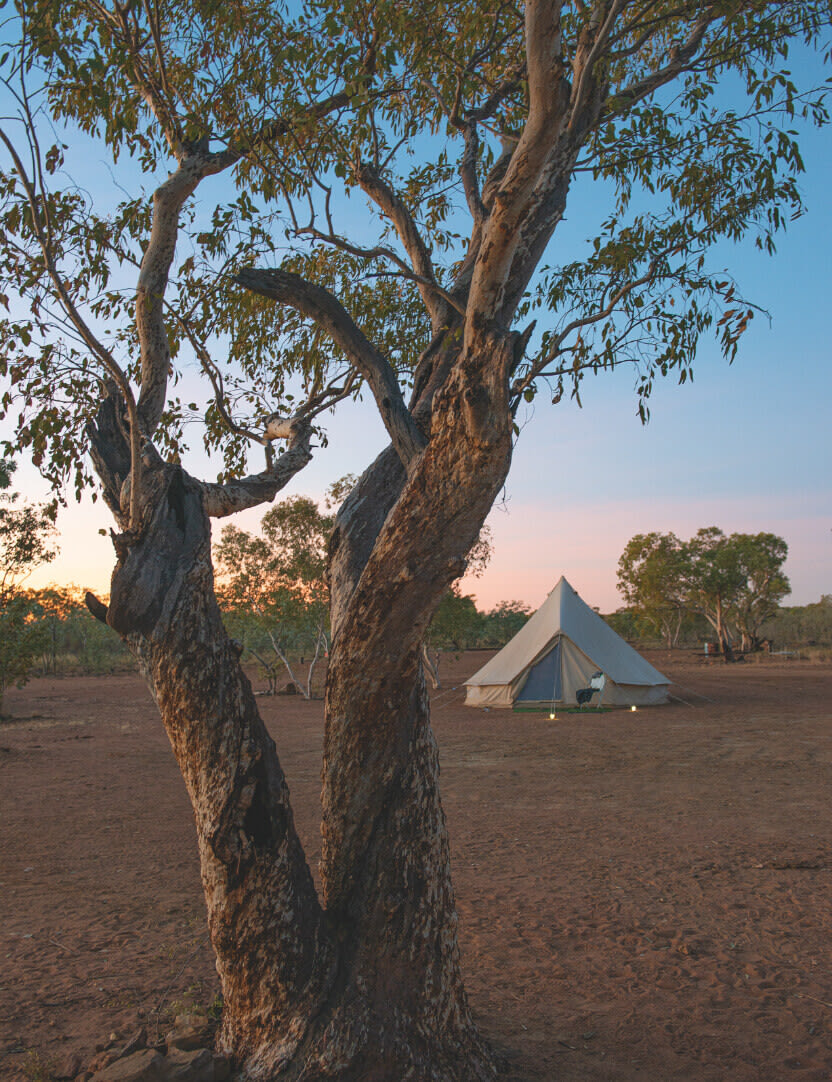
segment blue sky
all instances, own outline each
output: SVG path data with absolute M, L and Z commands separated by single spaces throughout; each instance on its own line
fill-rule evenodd
M 589 603 L 609 612 L 621 603 L 615 588 L 617 560 L 627 540 L 636 532 L 672 530 L 685 538 L 701 526 L 716 525 L 728 532 L 769 530 L 784 536 L 791 549 L 786 569 L 793 584 L 792 604 L 804 604 L 832 591 L 832 440 L 830 436 L 832 373 L 829 321 L 832 224 L 832 137 L 828 131 L 807 130 L 802 141 L 807 170 L 801 182 L 809 212 L 780 235 L 777 255 L 767 258 L 749 244 L 723 246 L 708 262 L 729 269 L 748 298 L 770 311 L 771 321 L 759 314 L 744 337 L 735 363 L 729 367 L 712 341 L 702 340 L 693 385 L 677 386 L 674 376 L 656 386 L 647 427 L 637 419 L 632 372 L 624 370 L 587 379 L 582 388 L 583 410 L 567 399 L 556 407 L 536 403 L 524 418 L 506 491 L 490 517 L 495 553 L 484 577 L 463 584 L 485 606 L 514 597 L 537 608 L 562 573 Z M 331 442 L 285 492 L 321 496 L 327 484 L 347 472 L 359 473 L 386 441 L 371 404 L 344 404 L 327 426 Z M 61 513 L 62 545 L 60 560 L 34 574 L 33 584 L 70 581 L 105 592 L 114 555 L 108 539 L 97 532 L 111 525 L 105 506 L 86 501 Z M 574 192 L 567 212 L 566 243 L 578 244 L 591 234 L 601 215 L 596 191 Z M 34 470 L 23 463 L 17 485 L 33 498 L 44 491 Z M 108 174 L 88 158 L 90 184 L 100 184 Z M 263 511 L 238 516 L 239 524 L 254 529 Z

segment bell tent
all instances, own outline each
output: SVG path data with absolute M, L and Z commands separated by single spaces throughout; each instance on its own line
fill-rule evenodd
M 562 576 L 545 602 L 503 649 L 466 682 L 466 706 L 504 708 L 527 706 L 573 705 L 577 702 L 576 691 L 589 687 L 596 673 L 603 673 L 603 703 L 610 705 L 651 705 L 667 702 L 669 681 L 629 645 L 594 611 L 587 605 Z

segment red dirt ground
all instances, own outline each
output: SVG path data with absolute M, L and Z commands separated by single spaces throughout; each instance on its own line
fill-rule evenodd
M 482 1028 L 506 1058 L 511 1082 L 766 1082 L 832 1080 L 831 871 L 832 667 L 774 661 L 728 667 L 659 652 L 650 660 L 679 683 L 673 690 L 688 702 L 650 709 L 561 717 L 465 709 L 454 686 L 486 660 L 480 653 L 445 664 L 446 690 L 435 694 L 434 719 L 443 761 L 442 787 L 452 841 L 463 956 L 472 1008 Z M 182 1001 L 210 1002 L 218 989 L 205 930 L 192 818 L 183 786 L 150 696 L 138 677 L 40 679 L 6 697 L 7 718 L 0 728 L 0 1079 L 48 1077 L 47 1067 L 76 1049 L 87 1063 L 96 1043 L 156 1022 Z M 287 698 L 260 700 L 292 789 L 297 821 L 313 866 L 319 857 L 318 800 L 323 704 Z

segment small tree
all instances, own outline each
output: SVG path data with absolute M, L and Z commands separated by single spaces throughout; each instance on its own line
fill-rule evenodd
M 19 503 L 19 495 L 9 491 L 16 463 L 3 458 L 0 462 L 0 714 L 5 689 L 13 684 L 21 685 L 25 683 L 36 659 L 47 641 L 46 628 L 37 618 L 39 611 L 37 604 L 24 590 L 24 583 L 34 568 L 53 559 L 55 555 L 52 539 L 54 534 L 54 507 Z
M 461 594 L 457 589 L 451 589 L 444 595 L 435 613 L 425 640 L 433 650 L 449 650 L 461 652 L 475 644 L 481 631 L 482 617 L 476 607 L 475 599 L 470 595 Z
M 232 525 L 226 526 L 215 549 L 218 579 L 218 597 L 233 631 L 242 630 L 248 636 L 244 643 L 266 672 L 271 692 L 276 691 L 278 669 L 250 632 L 259 631 L 266 639 L 271 652 L 287 672 L 292 683 L 305 698 L 311 698 L 314 671 L 322 651 L 328 650 L 328 617 L 329 593 L 326 577 L 326 551 L 334 519 L 321 512 L 313 500 L 303 495 L 281 500 L 263 516 L 260 536 L 255 536 Z M 305 684 L 294 672 L 289 652 L 307 650 L 312 656 Z
M 683 546 L 673 533 L 664 534 L 654 533 L 635 535 L 627 544 L 619 560 L 618 569 L 618 587 L 636 617 L 654 629 L 663 639 L 668 650 L 676 644 L 684 616 L 682 573 L 685 561 Z
M 744 579 L 737 591 L 731 611 L 732 618 L 741 637 L 741 645 L 743 652 L 759 649 L 759 632 L 762 624 L 776 613 L 782 599 L 790 593 L 789 579 L 781 571 L 788 554 L 788 545 L 784 539 L 771 533 L 762 532 L 755 534 L 731 534 L 729 543 L 736 553 L 738 567 Z
M 532 613 L 532 609 L 526 603 L 515 600 L 498 602 L 498 606 L 484 614 L 481 645 L 492 647 L 502 647 L 514 636 L 527 621 Z
M 40 670 L 44 674 L 55 674 L 58 670 L 58 657 L 66 641 L 65 631 L 70 620 L 82 610 L 87 619 L 92 623 L 92 618 L 78 596 L 78 591 L 70 587 L 60 587 L 53 585 L 43 589 L 30 591 L 26 594 L 36 612 L 37 622 L 44 636 Z

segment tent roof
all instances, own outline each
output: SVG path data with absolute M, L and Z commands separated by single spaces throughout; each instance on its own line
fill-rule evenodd
M 555 637 L 560 634 L 567 635 L 614 683 L 628 685 L 670 684 L 669 680 L 651 665 L 586 604 L 562 576 L 544 603 L 502 650 L 497 653 L 484 667 L 466 681 L 466 685 L 506 685 L 511 683 L 542 655 Z

